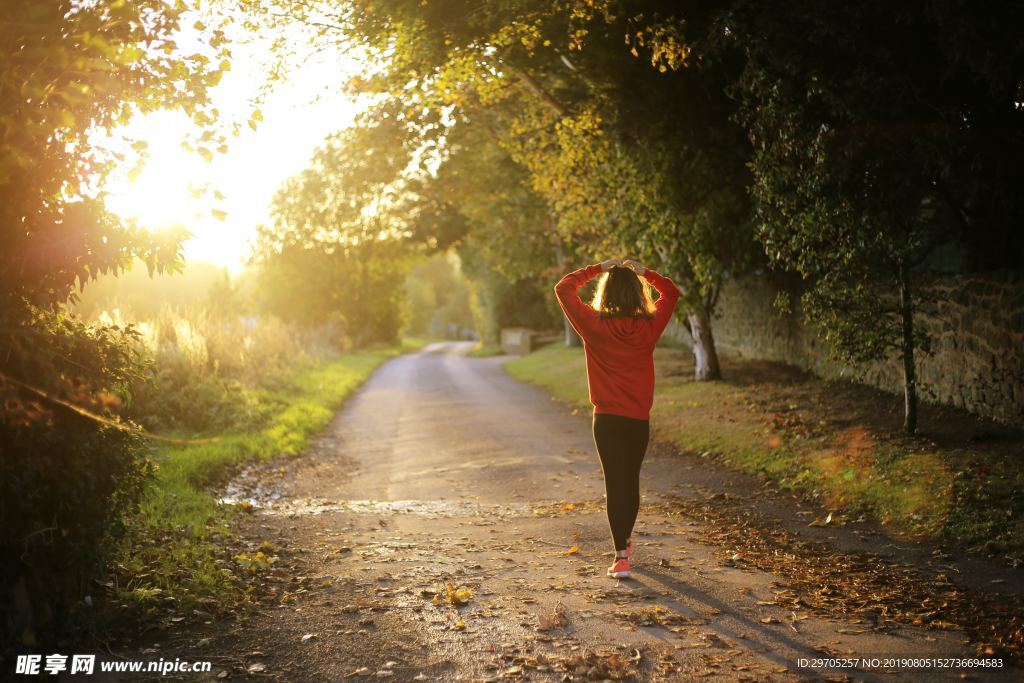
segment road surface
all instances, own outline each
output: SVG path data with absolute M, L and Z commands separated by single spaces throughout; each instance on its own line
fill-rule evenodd
M 722 474 L 703 473 L 700 461 L 652 447 L 642 473 L 643 502 L 635 533 L 637 548 L 633 579 L 618 581 L 604 575 L 612 555 L 603 502 L 603 483 L 590 432 L 590 415 L 555 402 L 540 389 L 513 381 L 499 366 L 507 357 L 473 358 L 466 355 L 470 343 L 441 343 L 386 362 L 347 403 L 306 454 L 273 473 L 247 474 L 231 489 L 234 495 L 253 495 L 256 507 L 244 532 L 253 553 L 260 546 L 278 558 L 266 579 L 270 593 L 250 620 L 230 628 L 217 625 L 190 635 L 192 646 L 179 642 L 173 655 L 197 660 L 212 652 L 232 680 L 338 681 L 343 680 L 594 680 L 622 675 L 633 680 L 819 680 L 828 675 L 837 680 L 960 680 L 960 670 L 886 673 L 877 667 L 848 670 L 799 665 L 832 656 L 907 657 L 971 656 L 961 633 L 901 625 L 871 628 L 859 620 L 833 620 L 779 606 L 772 598 L 781 586 L 779 577 L 724 560 L 700 540 L 700 522 L 672 511 L 671 496 L 702 497 Z M 1013 678 L 1016 671 L 1008 670 L 985 679 Z M 730 485 L 754 493 L 740 478 Z

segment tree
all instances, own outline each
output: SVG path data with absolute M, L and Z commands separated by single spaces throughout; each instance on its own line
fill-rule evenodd
M 404 243 L 410 233 L 406 220 L 409 197 L 403 180 L 412 157 L 400 122 L 388 114 L 368 125 L 345 130 L 329 138 L 314 154 L 310 167 L 285 183 L 273 200 L 274 225 L 261 228 L 252 261 L 262 266 L 261 291 L 265 307 L 281 317 L 307 325 L 339 323 L 345 340 L 358 346 L 371 342 L 395 341 L 402 327 L 403 280 L 412 256 Z
M 459 259 L 450 251 L 441 251 L 424 260 L 411 269 L 406 280 L 406 297 L 409 304 L 409 317 L 408 330 L 411 334 L 435 337 L 449 335 L 450 325 L 460 330 L 473 328 L 469 285 L 462 272 Z
M 120 272 L 138 256 L 154 271 L 178 268 L 182 233 L 153 234 L 107 213 L 97 188 L 120 158 L 94 145 L 97 134 L 125 122 L 136 113 L 180 106 L 201 126 L 215 119 L 206 95 L 228 65 L 223 33 L 199 28 L 201 48 L 194 54 L 176 53 L 174 40 L 189 7 L 160 0 L 78 2 L 70 0 L 12 0 L 0 25 L 0 225 L 4 247 L 0 252 L 0 520 L 0 553 L 6 558 L 0 578 L 0 637 L 5 645 L 20 637 L 22 649 L 54 638 L 71 623 L 70 608 L 101 565 L 107 542 L 139 494 L 147 466 L 138 437 L 83 416 L 83 412 L 109 413 L 130 399 L 129 387 L 148 374 L 134 348 L 132 331 L 112 326 L 91 327 L 67 312 L 67 302 L 98 274 Z
M 920 293 L 916 275 L 935 246 L 953 241 L 989 264 L 1021 263 L 1024 200 L 1014 186 L 1024 157 L 1024 124 L 1020 109 L 1020 65 L 1024 56 L 1024 41 L 1016 30 L 1024 11 L 1019 4 L 1001 4 L 982 13 L 964 3 L 922 3 L 897 7 L 880 1 L 825 5 L 797 0 L 768 8 L 754 2 L 741 2 L 723 22 L 731 48 L 738 46 L 747 53 L 746 67 L 735 91 L 744 103 L 740 114 L 755 148 L 752 163 L 761 239 L 773 264 L 800 272 L 807 282 L 803 299 L 807 316 L 822 327 L 838 358 L 859 363 L 897 355 L 904 368 L 904 429 L 912 434 L 917 428 L 915 353 L 926 340 L 914 324 Z
M 550 212 L 543 199 L 529 186 L 529 173 L 499 145 L 494 130 L 494 111 L 478 110 L 471 116 L 467 112 L 446 132 L 439 165 L 435 173 L 423 179 L 419 188 L 420 212 L 415 223 L 425 236 L 434 225 L 446 225 L 432 219 L 441 212 L 432 207 L 441 206 L 456 215 L 463 232 L 452 242 L 465 263 L 464 272 L 473 283 L 477 326 L 486 342 L 496 344 L 502 326 L 522 326 L 546 328 L 562 316 L 549 301 L 548 288 L 541 283 L 553 277 L 560 264 L 559 255 L 565 249 L 555 231 Z M 521 316 L 513 310 L 516 306 L 523 308 Z M 425 227 L 424 217 L 431 218 Z
M 745 139 L 731 117 L 736 105 L 722 93 L 737 65 L 724 58 L 682 68 L 684 61 L 666 60 L 675 70 L 663 66 L 661 53 L 651 57 L 661 69 L 641 63 L 622 42 L 639 28 L 641 36 L 653 20 L 638 3 L 487 3 L 462 7 L 460 3 L 412 4 L 396 1 L 356 3 L 357 9 L 338 19 L 372 48 L 390 56 L 387 68 L 356 83 L 360 90 L 378 92 L 409 103 L 410 113 L 445 109 L 454 120 L 481 106 L 499 117 L 498 139 L 530 173 L 530 186 L 548 203 L 561 242 L 582 246 L 587 252 L 628 251 L 671 273 L 683 287 L 700 379 L 713 379 L 720 374 L 709 323 L 722 277 L 742 270 L 755 251 L 746 192 Z M 699 32 L 703 24 L 688 16 Z
M 61 373 L 80 377 L 98 390 L 106 379 L 100 367 L 83 374 L 81 367 L 63 363 L 64 352 L 47 353 L 49 336 L 32 329 L 34 319 L 57 316 L 64 303 L 97 274 L 122 272 L 137 256 L 153 271 L 180 268 L 179 248 L 185 233 L 172 231 L 156 234 L 108 214 L 95 188 L 122 157 L 93 146 L 91 134 L 126 122 L 135 113 L 180 106 L 202 126 L 214 120 L 205 93 L 218 82 L 229 57 L 220 31 L 207 32 L 204 50 L 192 55 L 175 54 L 175 36 L 187 6 L 172 7 L 159 0 L 128 3 L 111 0 L 84 4 L 61 0 L 18 0 L 7 10 L 19 20 L 0 23 L 3 51 L 0 60 L 0 128 L 5 143 L 0 147 L 0 221 L 5 247 L 0 256 L 0 316 L 4 320 L 2 341 L 6 347 L 0 371 L 13 378 L 29 379 L 58 394 L 68 389 L 59 379 Z M 55 371 L 37 371 L 53 363 Z

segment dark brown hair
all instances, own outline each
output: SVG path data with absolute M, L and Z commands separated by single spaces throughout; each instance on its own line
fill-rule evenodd
M 653 317 L 654 306 L 649 283 L 639 277 L 631 268 L 623 266 L 613 266 L 600 276 L 591 306 L 600 313 L 600 317 Z

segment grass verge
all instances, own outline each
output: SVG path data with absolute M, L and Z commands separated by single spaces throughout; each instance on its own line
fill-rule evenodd
M 920 435 L 908 438 L 899 429 L 901 399 L 860 385 L 824 381 L 783 365 L 722 358 L 725 381 L 694 382 L 692 356 L 686 349 L 658 348 L 654 354 L 658 376 L 651 418 L 654 435 L 693 452 L 712 454 L 731 467 L 768 476 L 781 489 L 797 491 L 820 502 L 834 515 L 812 523 L 842 525 L 852 516 L 868 515 L 881 523 L 892 537 L 908 540 L 938 539 L 960 549 L 1003 559 L 1015 567 L 1024 562 L 1024 462 L 1021 458 L 1024 434 L 951 408 L 922 405 Z M 512 377 L 541 386 L 566 403 L 589 409 L 583 350 L 554 345 L 503 364 Z
M 490 357 L 504 354 L 504 350 L 500 346 L 494 345 L 486 345 L 481 342 L 479 342 L 473 346 L 468 353 L 469 356 L 474 357 Z
M 241 464 L 301 453 L 309 438 L 324 429 L 342 403 L 388 358 L 423 347 L 430 339 L 406 339 L 400 344 L 300 362 L 272 379 L 259 392 L 259 401 L 270 406 L 269 416 L 259 427 L 218 435 L 215 441 L 183 446 L 161 446 L 152 456 L 158 468 L 119 548 L 115 565 L 106 586 L 112 598 L 111 605 L 131 621 L 165 626 L 192 618 L 205 618 L 231 609 L 246 599 L 246 575 L 259 568 L 269 553 L 237 554 L 232 543 L 232 518 L 245 510 L 218 504 L 213 489 Z M 210 436 L 178 433 L 176 437 Z

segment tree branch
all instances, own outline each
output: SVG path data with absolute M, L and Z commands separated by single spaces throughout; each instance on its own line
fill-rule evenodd
M 547 106 L 559 116 L 563 118 L 570 115 L 568 109 L 559 102 L 537 83 L 535 79 L 524 71 L 509 63 L 505 62 L 502 64 L 513 74 L 535 95 Z

